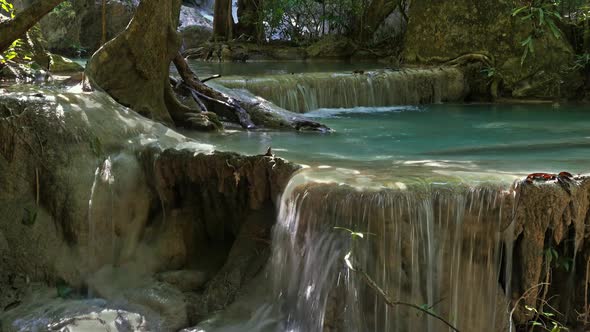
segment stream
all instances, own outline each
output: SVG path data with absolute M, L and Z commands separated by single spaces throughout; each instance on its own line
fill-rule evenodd
M 52 175 L 63 187 L 51 187 L 58 195 L 64 190 L 68 196 L 51 204 L 76 213 L 68 226 L 73 228 L 69 242 L 51 241 L 62 235 L 51 226 L 51 217 L 42 210 L 36 225 L 20 225 L 31 243 L 35 231 L 44 250 L 57 271 L 83 284 L 83 294 L 73 299 L 59 296 L 50 287 L 32 291 L 22 305 L 0 316 L 0 329 L 10 325 L 9 331 L 171 331 L 196 332 L 453 331 L 513 331 L 516 320 L 527 320 L 525 314 L 513 311 L 514 301 L 543 277 L 543 258 L 546 242 L 571 259 L 572 268 L 554 273 L 569 298 L 575 298 L 582 255 L 590 191 L 587 179 L 573 178 L 566 184 L 555 181 L 528 184 L 520 180 L 533 172 L 590 173 L 590 122 L 585 105 L 452 103 L 466 90 L 461 73 L 436 69 L 396 71 L 375 63 L 296 62 L 221 64 L 192 62 L 199 77 L 220 73 L 224 76 L 207 84 L 241 95 L 265 94 L 266 98 L 333 129 L 330 133 L 229 129 L 222 133 L 177 132 L 120 107 L 105 94 L 45 91 L 52 103 L 48 114 L 66 123 L 47 122 L 47 140 L 63 144 L 55 160 L 67 160 L 63 171 Z M 300 170 L 272 156 L 260 157 L 270 147 L 275 155 L 303 166 Z M 23 89 L 22 100 L 35 101 L 36 95 Z M 371 99 L 355 88 L 368 87 Z M 522 301 L 533 306 L 537 298 L 530 296 Z M 26 112 L 14 121 L 28 121 Z M 13 237 L 23 232 L 8 227 Z M 295 92 L 288 98 L 281 98 L 286 90 Z M 393 101 L 417 101 L 409 106 Z M 245 158 L 228 152 L 259 156 Z

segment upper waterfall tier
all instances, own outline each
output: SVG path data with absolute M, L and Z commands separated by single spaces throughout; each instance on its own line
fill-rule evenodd
M 216 82 L 230 88 L 246 89 L 256 95 L 271 101 L 281 107 L 294 112 L 307 112 L 321 108 L 346 108 L 362 106 L 375 106 L 410 105 L 462 101 L 469 92 L 469 88 L 461 70 L 454 68 L 438 68 L 434 69 L 416 69 L 365 71 L 358 71 L 354 73 L 315 73 L 274 75 L 259 77 L 227 77 Z

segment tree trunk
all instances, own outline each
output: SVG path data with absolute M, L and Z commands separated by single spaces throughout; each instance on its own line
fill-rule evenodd
M 213 21 L 214 35 L 215 39 L 224 40 L 231 40 L 233 37 L 233 27 L 234 25 L 232 13 L 232 0 L 216 0 L 214 8 L 214 23 Z
M 14 19 L 4 21 L 0 23 L 0 52 L 4 51 L 16 40 L 24 36 L 26 32 L 36 24 L 43 17 L 64 0 L 38 0 L 24 10 L 16 15 Z
M 364 19 L 365 23 L 363 23 L 361 28 L 360 37 L 361 41 L 365 41 L 369 40 L 377 29 L 383 22 L 397 7 L 399 1 L 391 0 L 373 0 L 368 6 L 366 10 L 366 16 Z
M 88 64 L 86 72 L 92 84 L 104 90 L 120 103 L 133 109 L 143 115 L 158 121 L 173 124 L 171 114 L 177 111 L 167 108 L 170 104 L 165 101 L 170 86 L 169 79 L 169 69 L 171 61 L 178 52 L 181 41 L 180 37 L 176 30 L 178 26 L 181 0 L 141 0 L 133 19 L 126 29 L 115 38 L 108 42 L 92 56 Z
M 254 38 L 259 42 L 264 41 L 264 30 L 262 24 L 262 19 L 260 16 L 261 4 L 261 0 L 239 0 L 237 12 L 239 20 L 236 27 L 236 35 L 240 36 L 243 35 Z
M 108 0 L 102 0 L 102 6 L 101 10 L 102 18 L 102 29 L 101 42 L 101 46 L 105 44 L 107 40 L 107 27 L 106 8 L 106 1 Z
M 259 123 L 270 128 L 285 128 L 290 129 L 328 131 L 327 127 L 287 111 L 269 107 L 259 99 L 242 101 L 220 92 L 200 82 L 188 66 L 185 60 L 179 55 L 180 39 L 176 30 L 179 18 L 181 0 L 142 0 L 131 22 L 125 31 L 109 41 L 92 56 L 86 68 L 86 74 L 92 84 L 108 93 L 118 102 L 149 118 L 172 125 L 176 124 L 190 126 L 197 123 L 192 120 L 200 111 L 188 107 L 180 103 L 171 87 L 169 75 L 170 65 L 173 58 L 184 81 L 203 110 L 210 110 L 231 121 L 239 123 L 246 129 L 254 128 Z

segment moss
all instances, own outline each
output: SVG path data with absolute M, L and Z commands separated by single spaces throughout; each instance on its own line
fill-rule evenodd
M 406 45 L 403 55 L 407 63 L 432 63 L 453 59 L 464 54 L 473 53 L 489 54 L 495 61 L 495 68 L 502 76 L 505 93 L 518 97 L 550 97 L 569 96 L 582 84 L 581 77 L 569 70 L 574 54 L 572 48 L 564 39 L 557 39 L 548 33 L 538 38 L 535 43 L 535 53 L 528 58 L 524 66 L 519 65 L 523 50 L 520 42 L 530 34 L 531 27 L 520 20 L 512 18 L 511 11 L 517 4 L 512 0 L 478 1 L 474 0 L 438 1 L 418 0 L 413 3 L 410 13 L 411 19 L 408 26 Z
M 69 59 L 59 55 L 51 54 L 51 58 L 50 71 L 54 73 L 61 73 L 80 72 L 85 71 L 83 67 L 77 63 Z
M 316 58 L 347 58 L 351 56 L 356 49 L 355 45 L 349 40 L 340 36 L 330 35 L 321 39 L 307 48 L 307 52 L 309 57 Z

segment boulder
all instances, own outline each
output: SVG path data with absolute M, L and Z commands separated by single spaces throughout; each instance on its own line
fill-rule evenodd
M 132 311 L 155 318 L 160 327 L 151 330 L 169 331 L 188 326 L 187 310 L 184 306 L 185 295 L 180 291 L 201 288 L 208 279 L 217 280 L 207 287 L 207 294 L 220 294 L 208 299 L 208 308 L 220 309 L 231 302 L 243 283 L 250 279 L 265 261 L 268 242 L 254 240 L 251 234 L 268 239 L 274 219 L 274 204 L 291 176 L 299 167 L 278 158 L 261 156 L 244 157 L 233 153 L 213 152 L 213 146 L 192 140 L 160 124 L 144 118 L 119 104 L 102 92 L 84 93 L 47 90 L 18 86 L 0 91 L 0 226 L 0 289 L 9 291 L 0 291 L 0 313 L 7 311 L 0 319 L 9 324 L 13 322 L 47 323 L 62 319 L 85 320 L 87 312 L 52 312 L 42 315 L 33 307 L 22 307 L 31 284 L 37 282 L 49 285 L 66 285 L 71 292 L 86 295 L 86 289 L 114 304 L 124 303 Z M 205 273 L 170 274 L 165 271 L 187 270 L 189 266 Z M 32 317 L 47 317 L 51 320 L 33 322 Z M 44 299 L 49 308 L 57 291 L 53 288 L 54 297 Z M 227 289 L 226 276 L 236 276 Z M 160 271 L 161 282 L 153 278 Z
M 80 65 L 72 60 L 56 54 L 51 54 L 50 57 L 51 57 L 50 70 L 53 73 L 66 73 L 81 72 L 85 69 Z
M 517 6 L 517 2 L 512 0 L 476 1 L 472 0 L 440 1 L 417 0 L 412 2 L 406 36 L 406 42 L 403 55 L 407 63 L 420 64 L 428 64 L 445 62 L 466 54 L 475 53 L 487 55 L 493 62 L 487 66 L 493 67 L 503 85 L 506 95 L 521 98 L 529 97 L 540 98 L 570 96 L 583 84 L 581 78 L 570 70 L 574 54 L 572 48 L 564 38 L 557 39 L 548 31 L 535 40 L 535 53 L 529 55 L 522 66 L 520 62 L 524 49 L 521 44 L 531 33 L 531 24 L 511 16 L 511 10 Z

